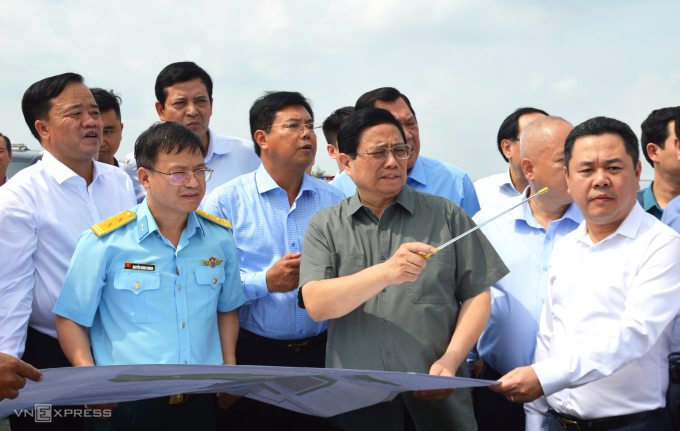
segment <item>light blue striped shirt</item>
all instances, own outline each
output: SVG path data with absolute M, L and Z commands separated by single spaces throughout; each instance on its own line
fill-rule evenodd
M 481 209 L 474 186 L 468 175 L 463 171 L 455 166 L 420 155 L 408 174 L 406 184 L 414 190 L 446 198 L 460 206 L 472 217 Z M 352 197 L 356 191 L 356 186 L 351 178 L 343 173 L 334 178 L 333 185 L 342 191 L 346 197 Z
M 344 197 L 341 191 L 324 181 L 305 175 L 299 192 L 292 206 L 289 205 L 286 191 L 279 187 L 262 164 L 255 172 L 243 175 L 215 189 L 205 203 L 205 211 L 231 221 L 237 248 L 243 289 L 247 301 L 239 310 L 240 323 L 242 328 L 268 338 L 286 340 L 312 337 L 326 330 L 327 322 L 314 322 L 303 309 L 297 307 L 297 290 L 285 293 L 269 292 L 266 281 L 266 272 L 284 255 L 291 252 L 301 252 L 306 228 L 313 215 L 319 210 L 339 203 Z
M 518 367 L 527 366 L 533 363 L 540 318 L 546 298 L 551 255 L 556 243 L 563 237 L 576 229 L 583 220 L 580 209 L 572 202 L 561 219 L 550 222 L 547 231 L 535 220 L 528 202 L 480 229 L 491 243 L 511 272 L 490 288 L 492 299 L 492 314 L 476 346 L 468 356 L 468 361 L 475 361 L 481 358 L 500 373 L 505 374 Z M 522 195 L 507 200 L 501 205 L 481 210 L 473 219 L 478 225 L 486 221 L 527 197 L 528 187 Z

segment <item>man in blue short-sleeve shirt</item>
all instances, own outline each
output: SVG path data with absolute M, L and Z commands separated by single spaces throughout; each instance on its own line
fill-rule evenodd
M 238 316 L 236 310 L 245 300 L 241 288 L 236 250 L 229 222 L 196 210 L 205 192 L 205 182 L 212 172 L 203 163 L 204 150 L 199 137 L 186 127 L 170 122 L 154 124 L 138 138 L 135 148 L 140 180 L 147 190 L 147 197 L 141 204 L 96 225 L 81 235 L 60 295 L 54 308 L 58 336 L 67 357 L 74 366 L 140 364 L 235 364 L 235 349 L 238 332 Z M 110 421 L 119 429 L 147 429 L 167 424 L 163 429 L 182 426 L 198 429 L 215 429 L 215 407 L 209 395 L 182 395 L 125 403 L 114 409 Z M 89 338 L 85 328 L 90 327 Z

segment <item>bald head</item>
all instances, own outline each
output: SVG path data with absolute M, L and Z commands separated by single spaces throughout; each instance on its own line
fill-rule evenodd
M 548 152 L 553 153 L 557 146 L 561 146 L 563 151 L 564 144 L 568 133 L 573 129 L 572 125 L 561 117 L 553 116 L 546 116 L 535 120 L 525 127 L 520 136 L 520 150 L 522 159 L 529 158 L 538 163 L 542 155 Z

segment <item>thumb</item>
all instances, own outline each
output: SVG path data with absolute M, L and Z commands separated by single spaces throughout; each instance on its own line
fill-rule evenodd
M 29 379 L 33 381 L 38 382 L 43 379 L 43 374 L 37 369 L 23 361 L 19 360 L 19 368 L 18 372 L 21 376 Z
M 301 253 L 297 252 L 290 252 L 283 256 L 283 259 L 291 260 L 293 259 L 297 259 L 301 257 Z

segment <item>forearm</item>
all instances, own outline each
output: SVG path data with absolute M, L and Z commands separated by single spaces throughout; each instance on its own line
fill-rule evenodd
M 89 339 L 86 328 L 68 319 L 55 314 L 55 324 L 60 345 L 69 362 L 74 366 L 93 366 L 94 363 L 90 348 Z
M 224 364 L 232 365 L 236 364 L 235 352 L 239 330 L 239 320 L 237 310 L 233 310 L 228 312 L 218 312 L 218 327 L 223 357 Z
M 384 275 L 383 264 L 378 264 L 352 275 L 343 277 L 309 282 L 303 286 L 302 293 L 305 306 L 310 317 L 317 322 L 340 317 L 349 313 L 374 296 L 381 290 L 390 284 Z
M 468 354 L 475 345 L 486 326 L 488 320 L 491 314 L 491 296 L 488 289 L 486 291 L 478 295 L 463 302 L 457 321 L 456 327 L 450 343 L 447 349 L 447 353 L 453 354 L 458 365 L 464 362 Z

